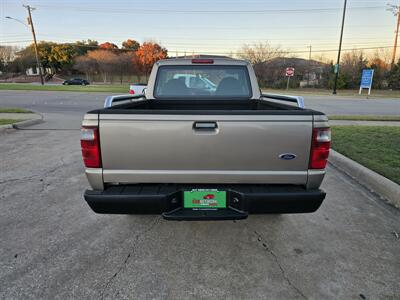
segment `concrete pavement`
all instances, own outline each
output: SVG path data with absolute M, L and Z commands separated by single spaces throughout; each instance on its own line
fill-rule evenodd
M 315 214 L 292 215 L 269 215 L 251 216 L 245 221 L 201 222 L 166 222 L 159 216 L 137 216 L 95 215 L 82 199 L 82 193 L 88 186 L 83 171 L 79 147 L 79 131 L 24 130 L 2 135 L 0 145 L 1 160 L 0 187 L 0 298 L 49 299 L 84 298 L 127 299 L 149 298 L 162 299 L 214 298 L 259 299 L 358 299 L 362 293 L 367 299 L 395 299 L 400 293 L 400 241 L 394 233 L 400 233 L 400 212 L 384 203 L 345 175 L 330 166 L 323 187 L 329 195 L 320 209 Z

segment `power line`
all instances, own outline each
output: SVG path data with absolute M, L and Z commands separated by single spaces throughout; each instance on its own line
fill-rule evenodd
M 163 36 L 162 39 L 164 41 L 173 40 L 196 41 L 232 41 L 236 42 L 241 41 L 245 41 L 252 42 L 260 40 L 265 41 L 307 41 L 308 44 L 311 41 L 331 41 L 331 38 L 318 38 L 314 37 L 302 38 L 273 38 L 265 37 L 243 38 L 208 38 L 199 37 L 193 38 L 193 34 L 189 37 L 183 37 L 182 35 L 178 37 L 168 36 Z M 121 38 L 126 39 L 128 36 L 117 36 L 113 35 L 101 36 L 96 35 L 91 37 L 85 37 L 76 35 L 63 35 L 63 36 L 81 40 L 82 39 L 93 39 L 113 40 Z M 358 34 L 355 38 L 350 36 L 343 39 L 352 41 L 359 40 L 373 40 L 386 41 L 390 39 L 381 37 L 371 37 L 370 35 L 367 37 L 363 37 Z M 39 35 L 50 38 L 59 38 L 60 35 L 44 34 Z M 15 38 L 19 37 L 23 38 L 27 35 L 15 35 Z M 157 37 L 155 40 L 159 40 Z
M 37 6 L 45 9 L 70 10 L 76 10 L 80 12 L 90 12 L 105 13 L 109 14 L 112 13 L 133 14 L 137 15 L 138 13 L 147 14 L 216 14 L 263 14 L 286 13 L 310 13 L 333 12 L 340 11 L 342 8 L 331 7 L 333 8 L 320 8 L 298 9 L 290 9 L 248 10 L 182 10 L 160 9 L 144 9 L 140 8 L 130 9 L 125 8 L 121 9 L 113 8 L 86 8 L 81 6 L 49 5 L 37 5 Z M 353 7 L 347 8 L 350 10 L 368 10 L 381 9 L 386 7 L 384 6 L 369 6 L 365 7 Z
M 319 30 L 323 29 L 327 30 L 331 29 L 336 31 L 338 26 L 300 26 L 294 23 L 291 27 L 282 26 L 276 27 L 272 27 L 268 26 L 267 31 L 279 31 L 290 30 L 292 33 L 294 28 L 297 29 Z M 190 26 L 189 25 L 184 28 L 192 30 L 196 29 L 207 30 L 218 30 L 239 31 L 253 31 L 259 29 L 261 25 L 255 25 L 252 27 L 245 27 L 241 26 L 240 28 L 232 26 L 230 27 L 218 27 Z M 351 29 L 355 28 L 363 28 L 367 29 L 374 28 L 392 28 L 394 25 L 355 25 L 351 26 L 346 27 Z M 181 29 L 181 26 L 162 26 L 162 29 L 169 29 L 167 30 L 176 29 Z M 147 26 L 146 24 L 146 29 L 160 29 L 160 26 Z M 17 34 L 2 34 L 2 36 L 11 36 Z M 91 28 L 94 26 L 82 26 L 81 29 L 85 28 Z

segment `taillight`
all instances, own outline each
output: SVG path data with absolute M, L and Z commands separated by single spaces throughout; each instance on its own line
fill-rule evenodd
M 214 62 L 214 60 L 212 59 L 192 59 L 192 63 L 195 64 L 213 64 Z
M 83 160 L 86 167 L 91 168 L 102 168 L 101 158 L 99 138 L 99 134 L 98 127 L 83 126 L 81 130 L 81 147 Z
M 135 94 L 134 90 L 132 89 L 130 89 L 129 92 L 129 94 Z
M 311 149 L 309 167 L 311 169 L 324 169 L 326 166 L 329 154 L 330 147 L 331 141 L 331 128 L 314 128 L 313 131 Z

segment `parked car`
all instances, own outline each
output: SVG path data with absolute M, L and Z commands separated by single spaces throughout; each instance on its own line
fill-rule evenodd
M 146 89 L 147 84 L 143 83 L 135 83 L 131 85 L 130 84 L 129 94 L 135 95 L 139 95 L 144 93 L 145 87 Z
M 61 84 L 66 85 L 83 85 L 83 86 L 91 84 L 87 81 L 88 80 L 77 78 L 73 78 L 75 79 L 70 79 L 66 80 Z
M 104 108 L 90 111 L 84 117 L 81 135 L 82 155 L 91 189 L 85 191 L 84 198 L 92 209 L 98 213 L 139 214 L 161 214 L 167 220 L 187 220 L 242 219 L 253 213 L 305 213 L 317 211 L 327 194 L 319 188 L 323 180 L 330 148 L 330 129 L 327 117 L 321 112 L 304 108 L 303 97 L 267 94 L 261 94 L 252 65 L 242 60 L 216 58 L 212 59 L 171 59 L 158 61 L 153 67 L 145 95 L 131 95 L 111 96 L 106 99 Z M 183 78 L 205 78 L 213 84 L 188 86 L 179 74 L 193 74 Z
M 215 92 L 215 91 L 217 87 L 214 83 L 207 78 L 202 76 L 201 74 L 195 74 L 197 75 L 191 74 L 175 74 L 174 77 L 175 79 L 179 79 L 184 81 L 187 87 L 193 89 L 200 89 L 208 91 Z

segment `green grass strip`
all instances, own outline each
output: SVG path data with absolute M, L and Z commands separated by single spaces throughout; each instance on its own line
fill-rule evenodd
M 345 120 L 364 121 L 400 121 L 400 115 L 387 116 L 377 115 L 333 115 L 328 117 L 331 120 Z
M 32 111 L 26 109 L 18 108 L 1 108 L 0 106 L 0 113 L 32 113 Z
M 7 119 L 0 119 L 0 125 L 4 125 L 17 123 L 18 122 L 23 121 L 23 120 Z
M 332 148 L 342 154 L 373 170 L 378 173 L 395 182 L 400 184 L 400 127 L 390 126 L 332 126 Z

